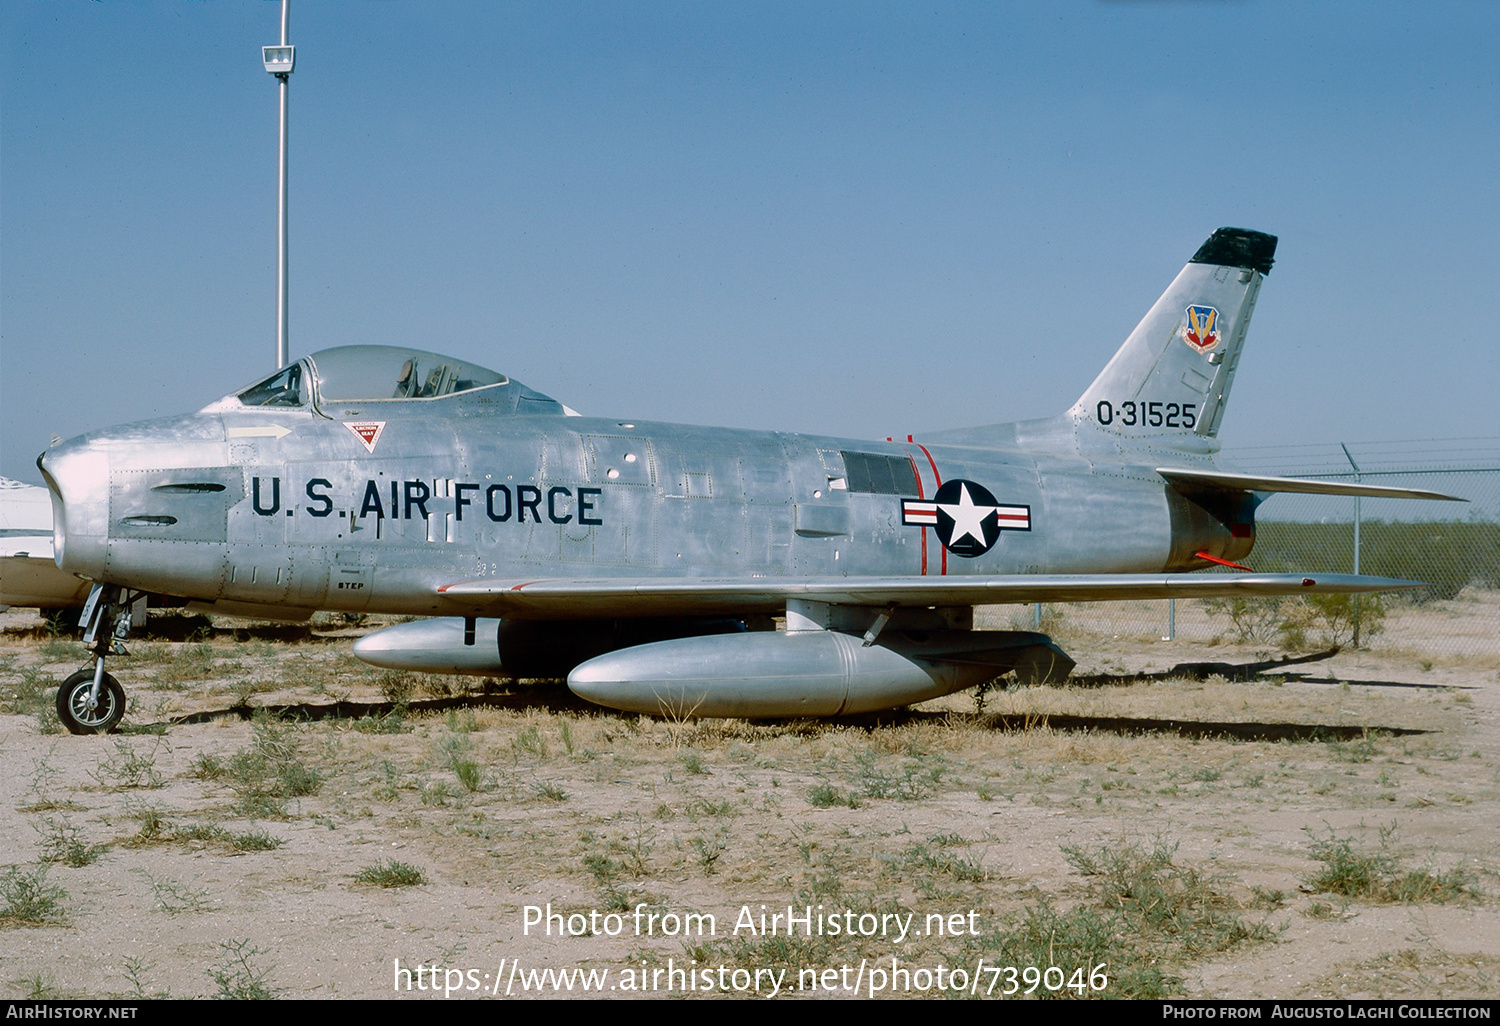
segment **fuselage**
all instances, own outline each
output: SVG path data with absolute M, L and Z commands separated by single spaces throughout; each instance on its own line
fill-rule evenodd
M 506 378 L 502 383 L 433 398 L 345 401 L 307 396 L 300 405 L 249 406 L 233 395 L 197 413 L 85 435 L 48 450 L 40 463 L 54 494 L 58 565 L 90 579 L 199 600 L 286 608 L 424 614 L 441 610 L 437 588 L 457 581 L 541 577 L 790 577 L 1127 572 L 1193 568 L 1195 551 L 1234 553 L 1249 548 L 1215 520 L 1183 513 L 1184 502 L 1150 467 L 1074 454 L 838 438 L 582 417 Z M 982 531 L 941 541 L 931 500 L 948 481 L 967 482 L 963 498 L 1014 511 L 987 546 Z

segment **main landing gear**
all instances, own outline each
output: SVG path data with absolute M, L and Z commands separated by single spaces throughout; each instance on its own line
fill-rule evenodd
M 96 658 L 93 668 L 79 670 L 64 681 L 57 694 L 56 707 L 60 721 L 72 735 L 104 733 L 114 728 L 124 715 L 126 704 L 124 691 L 116 679 L 104 669 L 107 654 L 125 654 L 123 643 L 131 628 L 131 604 L 142 596 L 117 586 L 96 584 L 91 591 L 79 622 L 85 629 L 84 641 Z

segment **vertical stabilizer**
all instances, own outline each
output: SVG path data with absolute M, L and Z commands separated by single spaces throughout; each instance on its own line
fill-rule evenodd
M 1220 228 L 1204 243 L 1119 349 L 1107 366 L 1070 411 L 1076 423 L 1090 422 L 1103 431 L 1127 438 L 1151 439 L 1169 444 L 1173 435 L 1216 437 L 1261 282 L 1272 266 L 1277 237 L 1239 228 Z

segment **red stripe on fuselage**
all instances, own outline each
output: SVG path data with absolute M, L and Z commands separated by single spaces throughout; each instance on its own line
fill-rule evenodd
M 927 448 L 919 443 L 914 443 L 918 446 L 926 457 L 933 472 L 936 487 L 940 488 L 942 483 L 940 475 L 938 471 L 934 460 Z M 946 576 L 947 555 L 947 551 L 946 547 L 942 547 L 941 564 L 941 574 Z M 924 527 L 924 542 L 926 529 Z
M 921 531 L 921 575 L 927 575 L 927 531 L 924 525 Z M 918 489 L 918 500 L 926 499 L 920 476 L 919 468 L 914 458 L 909 453 L 908 457 L 911 462 Z

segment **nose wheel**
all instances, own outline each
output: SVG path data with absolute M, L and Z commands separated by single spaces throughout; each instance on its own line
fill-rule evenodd
M 56 707 L 59 719 L 70 733 L 78 735 L 108 732 L 117 725 L 123 716 L 126 703 L 123 688 L 110 673 L 102 673 L 97 693 L 95 687 L 95 671 L 85 669 L 72 674 L 63 682 L 57 694 Z
M 68 677 L 59 688 L 56 700 L 57 714 L 64 727 L 74 735 L 105 733 L 114 728 L 123 717 L 126 706 L 124 690 L 116 679 L 105 671 L 105 657 L 110 654 L 124 654 L 123 641 L 131 629 L 130 603 L 141 596 L 118 587 L 96 584 L 91 592 L 80 619 L 80 625 L 86 628 L 84 640 L 96 658 L 93 668 L 82 669 Z

